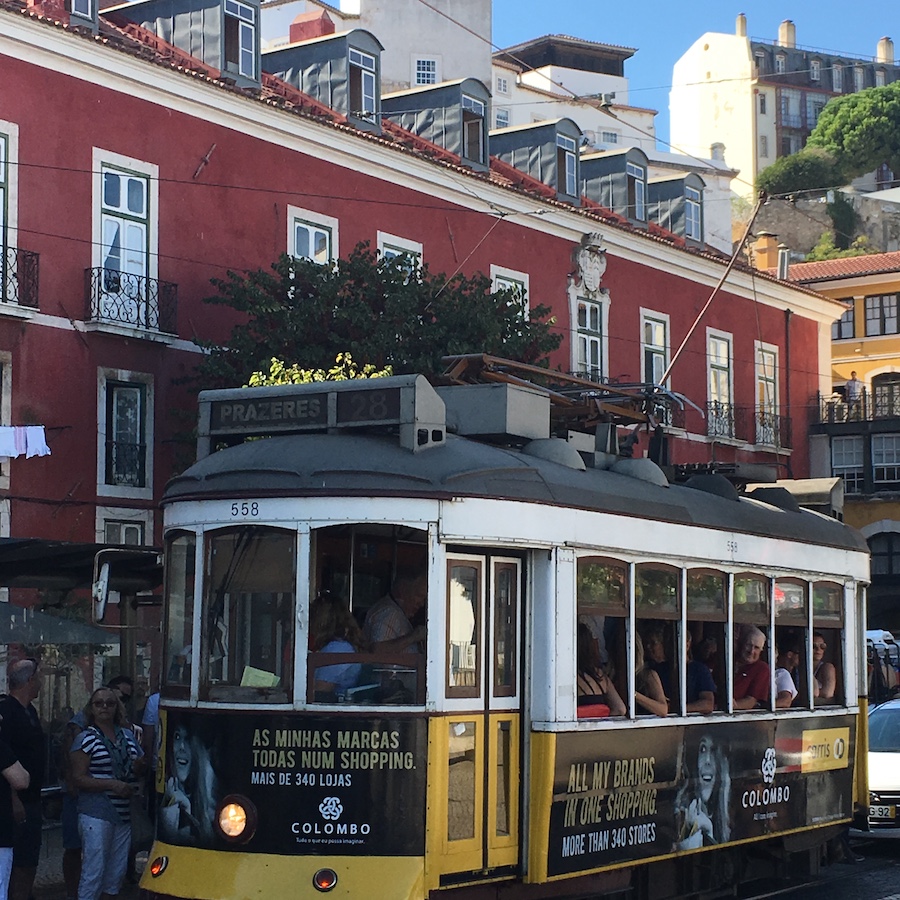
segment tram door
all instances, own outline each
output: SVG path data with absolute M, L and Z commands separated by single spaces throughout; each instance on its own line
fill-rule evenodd
M 518 559 L 495 556 L 447 556 L 445 683 L 447 716 L 433 720 L 430 741 L 430 758 L 433 790 L 429 826 L 429 867 L 442 885 L 516 872 L 519 860 L 520 736 L 521 703 L 520 672 L 522 563 Z

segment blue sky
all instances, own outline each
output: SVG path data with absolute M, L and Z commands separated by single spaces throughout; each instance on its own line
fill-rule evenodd
M 664 142 L 668 137 L 668 94 L 674 62 L 706 31 L 734 33 L 737 14 L 746 13 L 748 37 L 775 41 L 781 20 L 790 19 L 795 23 L 797 46 L 836 51 L 853 57 L 874 57 L 880 37 L 893 37 L 900 55 L 900 7 L 878 0 L 872 5 L 839 3 L 835 0 L 788 2 L 757 0 L 754 4 L 719 0 L 717 4 L 648 1 L 643 4 L 602 0 L 493 0 L 493 41 L 499 47 L 507 47 L 544 34 L 566 34 L 595 41 L 633 48 L 637 51 L 624 65 L 630 85 L 630 103 L 658 110 L 657 133 L 659 148 L 666 149 Z

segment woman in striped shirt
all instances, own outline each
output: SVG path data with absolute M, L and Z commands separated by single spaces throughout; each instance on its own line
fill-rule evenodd
M 130 840 L 130 799 L 137 789 L 137 780 L 144 768 L 143 752 L 128 727 L 124 708 L 113 690 L 103 687 L 94 692 L 85 711 L 87 726 L 78 736 L 71 750 L 72 779 L 79 792 L 78 800 L 79 828 L 82 837 L 83 859 L 77 900 L 97 900 L 102 895 L 118 895 L 127 868 Z

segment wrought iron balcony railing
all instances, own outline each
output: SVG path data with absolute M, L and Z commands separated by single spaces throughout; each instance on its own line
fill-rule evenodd
M 112 485 L 141 488 L 146 486 L 146 444 L 110 440 L 106 440 L 106 483 Z
M 115 324 L 172 334 L 177 334 L 177 285 L 143 276 L 100 267 L 86 270 L 87 315 L 89 321 Z
M 884 385 L 876 385 L 873 390 L 862 389 L 857 398 L 849 399 L 842 395 L 818 396 L 818 424 L 830 424 L 852 422 L 861 422 L 892 418 L 900 418 L 900 383 L 891 383 Z
M 0 247 L 0 303 L 38 309 L 38 254 L 15 247 Z
M 715 401 L 707 403 L 707 435 L 711 437 L 722 437 L 759 445 L 786 449 L 792 447 L 792 422 L 790 418 L 764 408 L 746 407 Z

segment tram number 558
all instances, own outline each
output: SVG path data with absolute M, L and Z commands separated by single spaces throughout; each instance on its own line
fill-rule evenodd
M 238 503 L 236 502 L 231 504 L 231 513 L 232 517 L 257 517 L 259 514 L 259 504 L 256 502 L 244 502 Z

